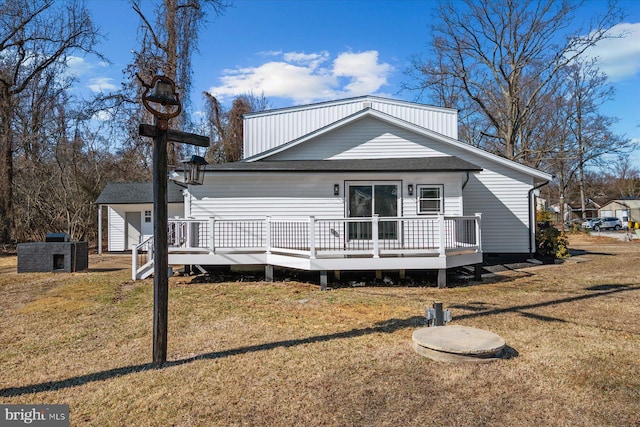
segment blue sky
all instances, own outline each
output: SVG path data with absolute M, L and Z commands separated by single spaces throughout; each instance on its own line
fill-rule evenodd
M 274 108 L 347 97 L 371 94 L 412 101 L 416 94 L 399 91 L 410 56 L 426 51 L 437 0 L 233 0 L 233 5 L 223 16 L 212 18 L 200 35 L 199 52 L 195 54 L 192 62 L 194 74 L 193 106 L 202 105 L 202 91 L 209 91 L 223 102 L 230 102 L 235 95 L 251 92 L 258 95 L 264 93 Z M 609 75 L 616 92 L 616 98 L 604 106 L 603 113 L 620 118 L 615 130 L 640 143 L 640 6 L 636 0 L 623 0 L 618 3 L 628 16 L 618 30 L 624 30 L 628 34 L 625 38 L 607 41 L 593 50 L 592 54 L 601 58 L 600 67 Z M 86 0 L 95 21 L 107 36 L 99 48 L 112 63 L 104 64 L 93 58 L 76 58 L 73 64 L 83 90 L 108 92 L 119 87 L 122 80 L 122 70 L 131 59 L 131 50 L 137 47 L 138 19 L 126 0 Z M 587 0 L 582 15 L 577 17 L 576 22 L 589 18 L 588 14 L 606 8 L 605 0 Z M 632 155 L 633 164 L 640 165 L 640 152 Z

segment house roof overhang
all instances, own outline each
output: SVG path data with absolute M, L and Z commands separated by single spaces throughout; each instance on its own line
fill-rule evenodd
M 153 184 L 150 182 L 108 182 L 96 201 L 96 205 L 136 204 L 146 204 L 153 203 Z M 167 193 L 168 203 L 183 203 L 184 199 L 182 192 L 184 188 L 170 181 L 167 188 Z
M 209 165 L 206 170 L 210 172 L 300 172 L 310 173 L 363 172 L 458 172 L 481 171 L 482 168 L 459 158 L 451 156 L 443 156 L 442 157 L 408 158 L 360 159 L 318 160 L 263 161 L 243 162 Z
M 412 132 L 455 147 L 474 155 L 494 162 L 518 171 L 532 177 L 535 184 L 545 183 L 553 179 L 552 175 L 485 151 L 441 134 L 379 111 L 369 108 L 365 108 L 360 111 L 292 141 L 243 160 L 242 162 L 254 162 L 267 159 L 276 154 L 332 131 L 346 126 L 365 117 L 373 117 Z

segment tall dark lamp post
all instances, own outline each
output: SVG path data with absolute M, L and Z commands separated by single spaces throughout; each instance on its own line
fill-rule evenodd
M 154 309 L 153 332 L 153 362 L 158 366 L 163 364 L 167 359 L 168 292 L 168 243 L 167 239 L 168 217 L 167 176 L 168 167 L 167 162 L 167 140 L 208 147 L 209 143 L 209 138 L 174 130 L 168 129 L 168 120 L 180 114 L 182 106 L 175 89 L 175 84 L 171 79 L 165 76 L 156 75 L 149 86 L 138 76 L 145 88 L 142 98 L 143 105 L 155 118 L 153 126 L 142 124 L 138 128 L 140 136 L 154 137 L 152 158 L 153 162 L 154 247 Z

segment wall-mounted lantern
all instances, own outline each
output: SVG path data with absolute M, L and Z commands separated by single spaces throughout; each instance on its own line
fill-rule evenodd
M 340 185 L 338 184 L 334 184 L 333 191 L 334 189 L 334 195 L 337 196 L 340 194 Z
M 184 183 L 194 185 L 202 185 L 204 178 L 206 165 L 208 164 L 204 158 L 193 154 L 190 158 L 182 161 L 184 165 Z
M 408 193 L 411 197 L 413 195 L 413 191 L 414 189 L 413 184 L 409 184 L 408 187 Z

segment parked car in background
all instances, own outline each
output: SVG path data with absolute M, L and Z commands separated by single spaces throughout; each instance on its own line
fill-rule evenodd
M 622 222 L 619 218 L 615 217 L 605 217 L 599 218 L 593 218 L 582 223 L 582 228 L 592 229 L 596 231 L 608 229 L 620 230 L 622 227 Z

